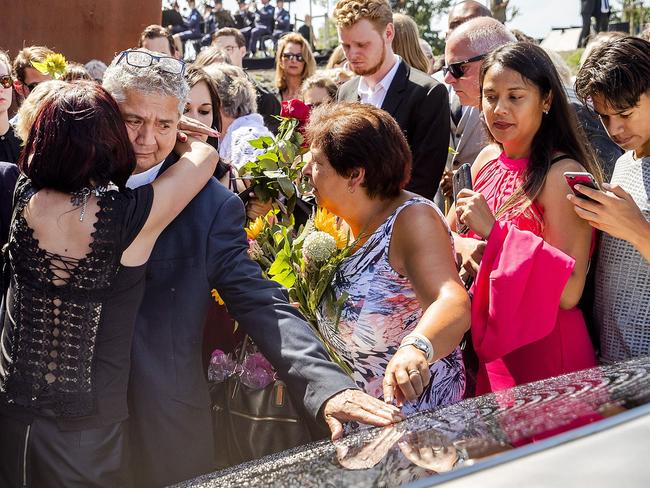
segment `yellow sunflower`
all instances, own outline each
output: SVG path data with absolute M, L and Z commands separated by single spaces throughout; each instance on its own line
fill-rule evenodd
M 65 72 L 67 68 L 67 63 L 66 58 L 61 54 L 57 53 L 53 53 L 46 56 L 43 62 L 32 61 L 32 66 L 42 74 L 45 75 L 49 75 L 55 79 L 59 79 Z
M 342 249 L 348 244 L 348 237 L 346 232 L 339 228 L 337 221 L 337 217 L 324 208 L 318 208 L 314 217 L 314 225 L 317 230 L 325 232 L 334 238 L 338 249 Z
M 255 240 L 264 229 L 265 225 L 264 219 L 261 217 L 257 217 L 254 221 L 250 223 L 248 227 L 244 228 L 247 235 L 248 240 Z

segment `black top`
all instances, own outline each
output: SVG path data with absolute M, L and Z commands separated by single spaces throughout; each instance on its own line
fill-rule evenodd
M 17 163 L 20 150 L 21 141 L 15 134 L 13 128 L 10 126 L 9 130 L 4 134 L 0 136 L 0 161 L 3 161 L 13 163 Z
M 77 430 L 101 427 L 127 418 L 126 394 L 129 375 L 131 344 L 136 312 L 143 296 L 146 265 L 127 267 L 120 264 L 121 256 L 142 229 L 150 212 L 153 199 L 152 185 L 122 192 L 111 190 L 100 196 L 98 217 L 89 254 L 80 260 L 51 253 L 41 248 L 22 214 L 23 209 L 36 191 L 25 176 L 19 176 L 16 192 L 16 219 L 11 225 L 9 241 L 9 259 L 12 267 L 1 343 L 6 354 L 0 355 L 0 411 L 25 419 L 37 415 L 55 418 L 62 430 Z M 67 277 L 61 279 L 61 270 L 67 272 Z

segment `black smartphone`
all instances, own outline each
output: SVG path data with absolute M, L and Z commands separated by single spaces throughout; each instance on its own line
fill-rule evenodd
M 245 206 L 249 201 L 250 199 L 250 193 L 254 192 L 253 191 L 249 186 L 242 191 L 237 194 L 237 196 L 241 199 Z
M 459 192 L 463 189 L 467 189 L 472 190 L 471 166 L 469 163 L 465 163 L 460 166 L 456 172 L 454 173 L 452 181 L 453 185 L 454 203 L 456 203 L 457 196 Z
M 589 197 L 575 189 L 575 185 L 578 184 L 597 190 L 602 191 L 593 175 L 588 172 L 565 172 L 563 174 L 568 184 L 572 191 L 576 196 L 590 200 L 594 200 Z

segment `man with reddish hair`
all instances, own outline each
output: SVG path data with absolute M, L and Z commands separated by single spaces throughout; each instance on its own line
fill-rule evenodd
M 435 195 L 445 166 L 448 151 L 450 126 L 448 97 L 446 88 L 424 73 L 411 67 L 392 51 L 392 42 L 395 34 L 391 7 L 387 0 L 340 0 L 335 7 L 334 14 L 340 41 L 346 55 L 349 67 L 357 76 L 345 83 L 340 89 L 338 95 L 338 101 L 361 101 L 383 109 L 393 116 L 404 132 L 413 155 L 413 165 L 411 177 L 406 189 L 430 199 Z

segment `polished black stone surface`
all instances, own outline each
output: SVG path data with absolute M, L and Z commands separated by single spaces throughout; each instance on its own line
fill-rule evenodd
M 314 443 L 182 483 L 178 487 L 200 488 L 280 486 L 321 487 L 387 487 L 403 485 L 416 480 L 477 464 L 483 460 L 517 448 L 603 419 L 650 402 L 650 358 L 642 358 L 610 366 L 606 366 L 571 374 L 460 402 L 450 406 L 412 416 L 404 422 L 388 428 L 373 428 L 356 432 L 333 444 L 327 441 Z

